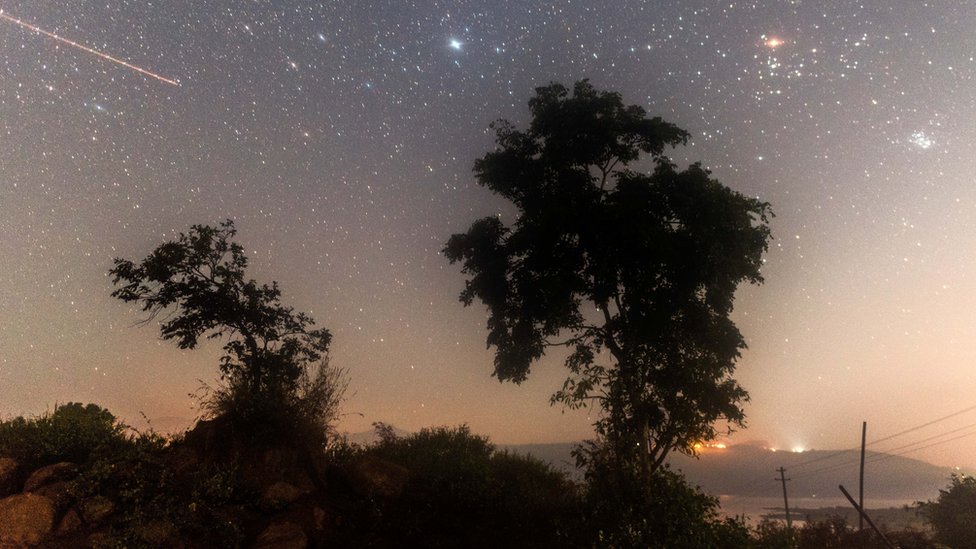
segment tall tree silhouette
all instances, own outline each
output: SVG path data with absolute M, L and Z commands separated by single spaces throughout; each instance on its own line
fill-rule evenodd
M 314 319 L 281 304 L 278 283 L 262 284 L 244 277 L 248 261 L 241 246 L 231 241 L 237 233 L 232 220 L 227 220 L 216 227 L 196 225 L 173 241 L 161 244 L 139 263 L 117 258 L 110 273 L 117 288 L 111 295 L 127 302 L 138 302 L 149 315 L 148 322 L 167 309 L 170 314 L 159 324 L 163 340 L 174 340 L 181 349 L 194 349 L 201 337 L 226 339 L 220 363 L 220 371 L 237 403 L 243 406 L 249 401 L 272 406 L 288 404 L 300 389 L 309 366 L 322 359 L 330 344 L 331 336 L 327 329 L 312 329 Z M 234 410 L 246 415 L 248 410 Z
M 451 263 L 460 262 L 468 279 L 459 299 L 467 306 L 480 299 L 489 309 L 487 345 L 495 349 L 494 376 L 518 383 L 526 379 L 532 364 L 555 345 L 572 349 L 565 363 L 571 374 L 552 400 L 577 408 L 595 400 L 604 411 L 594 426 L 612 454 L 650 475 L 661 466 L 670 450 L 693 452 L 693 443 L 716 436 L 716 422 L 724 419 L 729 429 L 743 424 L 742 404 L 749 395 L 731 376 L 745 340 L 729 317 L 739 282 L 761 283 L 761 263 L 769 238 L 769 204 L 726 188 L 697 163 L 681 171 L 664 154 L 665 148 L 685 143 L 689 133 L 658 118 L 647 118 L 641 106 L 624 106 L 620 94 L 596 90 L 584 79 L 571 92 L 559 83 L 538 88 L 529 105 L 533 119 L 525 132 L 502 120 L 495 123 L 497 148 L 474 163 L 478 183 L 514 203 L 519 214 L 508 227 L 496 216 L 475 221 L 466 233 L 452 235 L 443 251 Z M 630 168 L 644 154 L 654 161 L 649 174 Z

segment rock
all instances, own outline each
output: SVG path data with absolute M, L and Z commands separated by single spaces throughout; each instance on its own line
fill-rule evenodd
M 63 535 L 70 534 L 80 529 L 83 523 L 77 509 L 71 507 L 62 518 L 57 528 L 57 535 Z
M 290 522 L 276 522 L 268 526 L 258 537 L 254 545 L 254 549 L 305 549 L 308 545 L 308 539 L 305 533 L 300 526 Z
M 316 505 L 313 510 L 313 516 L 316 530 L 321 531 L 325 529 L 326 523 L 327 515 L 326 511 Z
M 76 464 L 68 462 L 62 462 L 43 467 L 34 471 L 25 482 L 23 492 L 36 492 L 43 486 L 60 481 L 70 480 L 77 476 L 79 470 Z
M 0 498 L 5 497 L 9 495 L 20 491 L 19 481 L 19 467 L 17 461 L 11 458 L 2 457 L 0 460 Z
M 318 487 L 319 474 L 310 456 L 310 450 L 301 443 L 293 440 L 274 440 L 273 436 L 257 436 L 244 425 L 235 425 L 233 420 L 224 416 L 198 422 L 194 428 L 186 433 L 182 440 L 174 445 L 171 454 L 173 463 L 172 468 L 180 472 L 189 472 L 211 468 L 218 470 L 233 467 L 243 488 L 262 494 L 275 482 L 284 481 L 309 493 Z
M 55 506 L 51 500 L 43 496 L 27 493 L 8 497 L 0 501 L 0 547 L 20 547 L 38 544 L 46 536 L 51 533 L 54 526 Z
M 397 464 L 372 456 L 367 456 L 352 464 L 350 473 L 354 486 L 367 495 L 376 495 L 386 498 L 396 498 L 402 493 L 409 478 L 409 470 Z
M 98 524 L 110 515 L 115 509 L 113 502 L 104 496 L 97 495 L 80 503 L 78 507 L 83 521 L 89 524 Z
M 303 490 L 289 483 L 282 481 L 278 481 L 267 488 L 262 496 L 261 501 L 263 507 L 273 509 L 280 509 L 294 502 L 303 495 L 309 491 Z
M 263 447 L 258 446 L 252 447 L 243 446 L 237 450 L 237 461 L 242 482 L 245 487 L 255 490 L 262 494 L 275 483 L 282 481 L 297 487 L 304 492 L 310 492 L 316 488 L 310 472 L 303 466 L 301 457 L 302 453 L 299 449 L 287 446 Z
M 57 481 L 43 486 L 30 492 L 51 499 L 56 508 L 56 512 L 60 514 L 74 501 L 74 499 L 68 489 L 70 484 L 66 481 Z

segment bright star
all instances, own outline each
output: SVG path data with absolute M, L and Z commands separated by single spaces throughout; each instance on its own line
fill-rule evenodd
M 460 51 L 462 46 L 462 43 L 456 39 L 451 39 L 449 43 L 450 47 L 455 50 Z
M 928 149 L 932 147 L 934 143 L 931 137 L 930 137 L 921 131 L 917 131 L 912 134 L 909 140 L 909 142 L 919 148 L 924 149 Z

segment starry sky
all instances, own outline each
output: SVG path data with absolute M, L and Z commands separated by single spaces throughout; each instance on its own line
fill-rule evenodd
M 475 184 L 471 164 L 494 146 L 488 123 L 502 117 L 525 127 L 533 87 L 586 78 L 692 133 L 690 145 L 671 152 L 678 164 L 701 160 L 724 184 L 771 202 L 777 215 L 762 286 L 741 288 L 734 315 L 750 346 L 738 365 L 737 378 L 751 393 L 747 428 L 725 442 L 761 441 L 776 448 L 847 448 L 859 444 L 861 420 L 868 421 L 869 442 L 965 410 L 946 420 L 872 447 L 882 451 L 915 442 L 925 447 L 907 455 L 947 465 L 976 466 L 976 368 L 976 34 L 976 8 L 955 1 L 873 0 L 858 2 L 774 1 L 372 1 L 338 2 L 260 1 L 186 2 L 4 0 L 0 33 L 0 417 L 47 411 L 58 401 L 96 402 L 136 425 L 146 416 L 163 427 L 195 418 L 194 391 L 217 376 L 218 344 L 183 352 L 160 339 L 135 308 L 110 298 L 112 257 L 139 258 L 193 224 L 235 219 L 256 280 L 280 282 L 285 300 L 334 332 L 333 361 L 352 377 L 342 427 L 357 432 L 380 420 L 408 429 L 462 422 L 502 443 L 574 441 L 590 434 L 590 417 L 547 405 L 565 375 L 558 355 L 543 361 L 521 387 L 491 378 L 491 352 L 485 349 L 485 309 L 457 303 L 464 276 L 438 253 L 449 236 L 484 215 L 500 214 L 511 222 L 512 207 Z

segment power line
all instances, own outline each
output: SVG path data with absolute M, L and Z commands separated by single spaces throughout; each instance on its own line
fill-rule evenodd
M 893 434 L 872 441 L 866 444 L 866 446 L 871 446 L 921 429 L 957 416 L 976 410 L 976 405 L 961 410 Z M 856 451 L 859 447 L 854 447 L 847 449 L 840 450 L 832 453 L 807 460 L 791 466 L 794 471 L 797 468 L 807 466 L 811 464 L 837 457 L 852 451 Z
M 947 435 L 955 433 L 976 427 L 976 422 L 968 425 L 928 437 L 914 442 L 883 451 L 887 454 L 891 454 L 899 450 L 902 450 L 909 447 L 943 437 Z M 970 434 L 976 434 L 975 432 Z
M 883 461 L 892 457 L 897 457 L 935 446 L 953 441 L 970 436 L 976 435 L 976 431 L 966 433 L 947 439 L 920 446 L 917 445 L 931 440 L 938 439 L 950 434 L 976 427 L 976 423 L 941 433 L 907 444 L 881 452 L 876 452 L 865 461 L 868 463 L 873 463 Z M 795 476 L 797 478 L 804 478 L 843 469 L 858 462 L 857 458 L 843 462 L 812 470 Z M 905 450 L 898 453 L 897 450 Z
M 873 461 L 882 461 L 891 457 L 900 456 L 915 452 L 916 451 L 928 448 L 953 441 L 971 436 L 976 435 L 976 431 L 967 433 L 941 441 L 904 451 L 897 454 L 879 454 L 877 458 Z
M 871 445 L 888 440 L 920 429 L 951 418 L 976 409 L 976 405 L 975 405 L 965 409 L 942 417 L 917 426 L 871 442 L 869 445 Z

